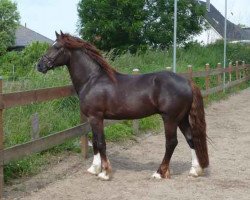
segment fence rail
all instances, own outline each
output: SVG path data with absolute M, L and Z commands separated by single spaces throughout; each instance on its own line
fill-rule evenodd
M 27 105 L 29 104 L 42 102 L 60 98 L 67 97 L 71 96 L 75 94 L 75 91 L 72 85 L 68 85 L 68 86 L 49 88 L 48 88 L 36 90 L 25 91 L 19 92 L 10 93 L 2 94 L 2 102 L 0 103 L 1 107 L 0 108 L 3 109 L 9 108 L 17 106 Z
M 81 114 L 81 124 L 77 126 L 43 137 L 33 140 L 29 142 L 4 149 L 3 114 L 3 110 L 9 108 L 47 101 L 51 100 L 75 95 L 75 91 L 72 85 L 34 90 L 11 93 L 2 93 L 2 80 L 0 77 L 0 200 L 2 196 L 3 184 L 3 165 L 31 154 L 43 151 L 65 142 L 66 140 L 81 136 L 81 140 L 83 156 L 87 158 L 87 150 L 88 146 L 87 141 L 87 134 L 91 130 L 89 125 L 84 118 Z M 180 73 L 180 75 L 190 78 L 205 78 L 205 85 L 206 89 L 202 91 L 203 97 L 222 91 L 250 80 L 249 72 L 250 66 L 244 63 L 240 66 L 237 61 L 235 66 L 229 63 L 229 67 L 223 69 L 219 63 L 218 64 L 216 69 L 210 69 L 209 65 L 207 64 L 204 71 L 193 71 L 191 66 L 188 67 L 188 72 L 184 73 Z M 210 76 L 217 76 L 217 86 L 210 88 Z M 229 79 L 227 84 L 222 84 L 222 73 L 229 73 Z M 105 125 L 113 124 L 117 121 L 110 120 L 105 122 Z M 232 75 L 235 71 L 235 80 L 232 82 Z M 135 125 L 136 129 L 138 129 L 138 125 Z M 138 130 L 135 130 L 136 133 Z
M 40 152 L 51 148 L 57 145 L 59 145 L 70 139 L 81 136 L 84 134 L 88 134 L 91 130 L 90 124 L 86 122 L 84 123 L 79 125 L 60 132 L 59 132 L 45 136 L 38 139 L 33 140 L 29 142 L 13 146 L 4 150 L 4 164 L 8 164 L 9 162 L 17 160 L 23 157 L 31 154 L 34 153 Z M 105 126 L 117 123 L 116 121 L 112 120 L 106 120 L 105 122 Z
M 209 73 L 206 71 L 198 71 L 192 72 L 192 78 L 198 78 L 207 77 L 209 74 L 209 76 L 218 75 L 224 73 L 235 72 L 233 71 L 241 70 L 245 69 L 249 67 L 249 65 L 244 65 L 246 66 L 231 67 L 233 68 L 228 67 L 224 69 L 225 68 L 218 68 L 210 70 Z M 189 77 L 189 73 L 185 72 L 183 73 L 178 73 L 181 75 L 185 77 Z

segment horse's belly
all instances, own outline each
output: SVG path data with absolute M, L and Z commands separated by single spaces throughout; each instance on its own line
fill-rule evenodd
M 131 113 L 132 114 L 126 113 L 128 114 L 121 113 L 123 114 L 116 114 L 108 113 L 104 115 L 104 119 L 108 119 L 121 120 L 138 119 L 153 115 L 154 114 L 156 114 L 156 112 L 149 112 L 151 113 L 137 114 L 139 113 L 135 114 Z
M 154 114 L 157 113 L 157 110 L 151 103 L 145 104 L 146 103 L 139 105 L 135 103 L 130 103 L 132 104 L 122 104 L 116 107 L 114 106 L 106 111 L 104 115 L 105 118 L 108 119 L 136 119 L 146 117 Z

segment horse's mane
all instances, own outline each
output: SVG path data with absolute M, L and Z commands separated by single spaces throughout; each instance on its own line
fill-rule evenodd
M 85 53 L 99 65 L 107 74 L 111 79 L 111 80 L 115 82 L 116 81 L 115 74 L 116 70 L 111 67 L 105 59 L 97 48 L 93 45 L 77 37 L 72 36 L 69 34 L 61 34 L 61 37 L 59 37 L 60 42 L 62 42 L 62 43 L 65 48 L 72 49 L 83 49 Z

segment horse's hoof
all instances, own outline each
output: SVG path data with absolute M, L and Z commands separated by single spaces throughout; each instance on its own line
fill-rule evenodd
M 161 179 L 162 179 L 161 175 L 159 173 L 155 172 L 154 173 L 152 176 L 152 178 L 160 180 Z
M 87 171 L 91 174 L 96 175 L 98 175 L 101 171 L 101 166 L 97 165 L 91 165 L 90 169 L 89 167 Z
M 203 175 L 203 169 L 202 168 L 198 166 L 199 167 L 191 167 L 189 174 L 189 176 L 196 177 Z
M 102 179 L 100 180 L 108 181 L 110 178 L 106 171 L 104 169 L 102 172 L 98 174 L 98 178 Z

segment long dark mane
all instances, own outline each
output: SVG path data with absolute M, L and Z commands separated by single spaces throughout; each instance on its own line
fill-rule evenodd
M 111 67 L 105 59 L 97 48 L 93 45 L 79 38 L 72 36 L 69 34 L 62 34 L 60 38 L 60 42 L 62 43 L 65 48 L 72 49 L 83 49 L 85 53 L 99 65 L 107 74 L 111 79 L 111 80 L 116 81 L 114 74 L 115 74 L 116 70 Z

